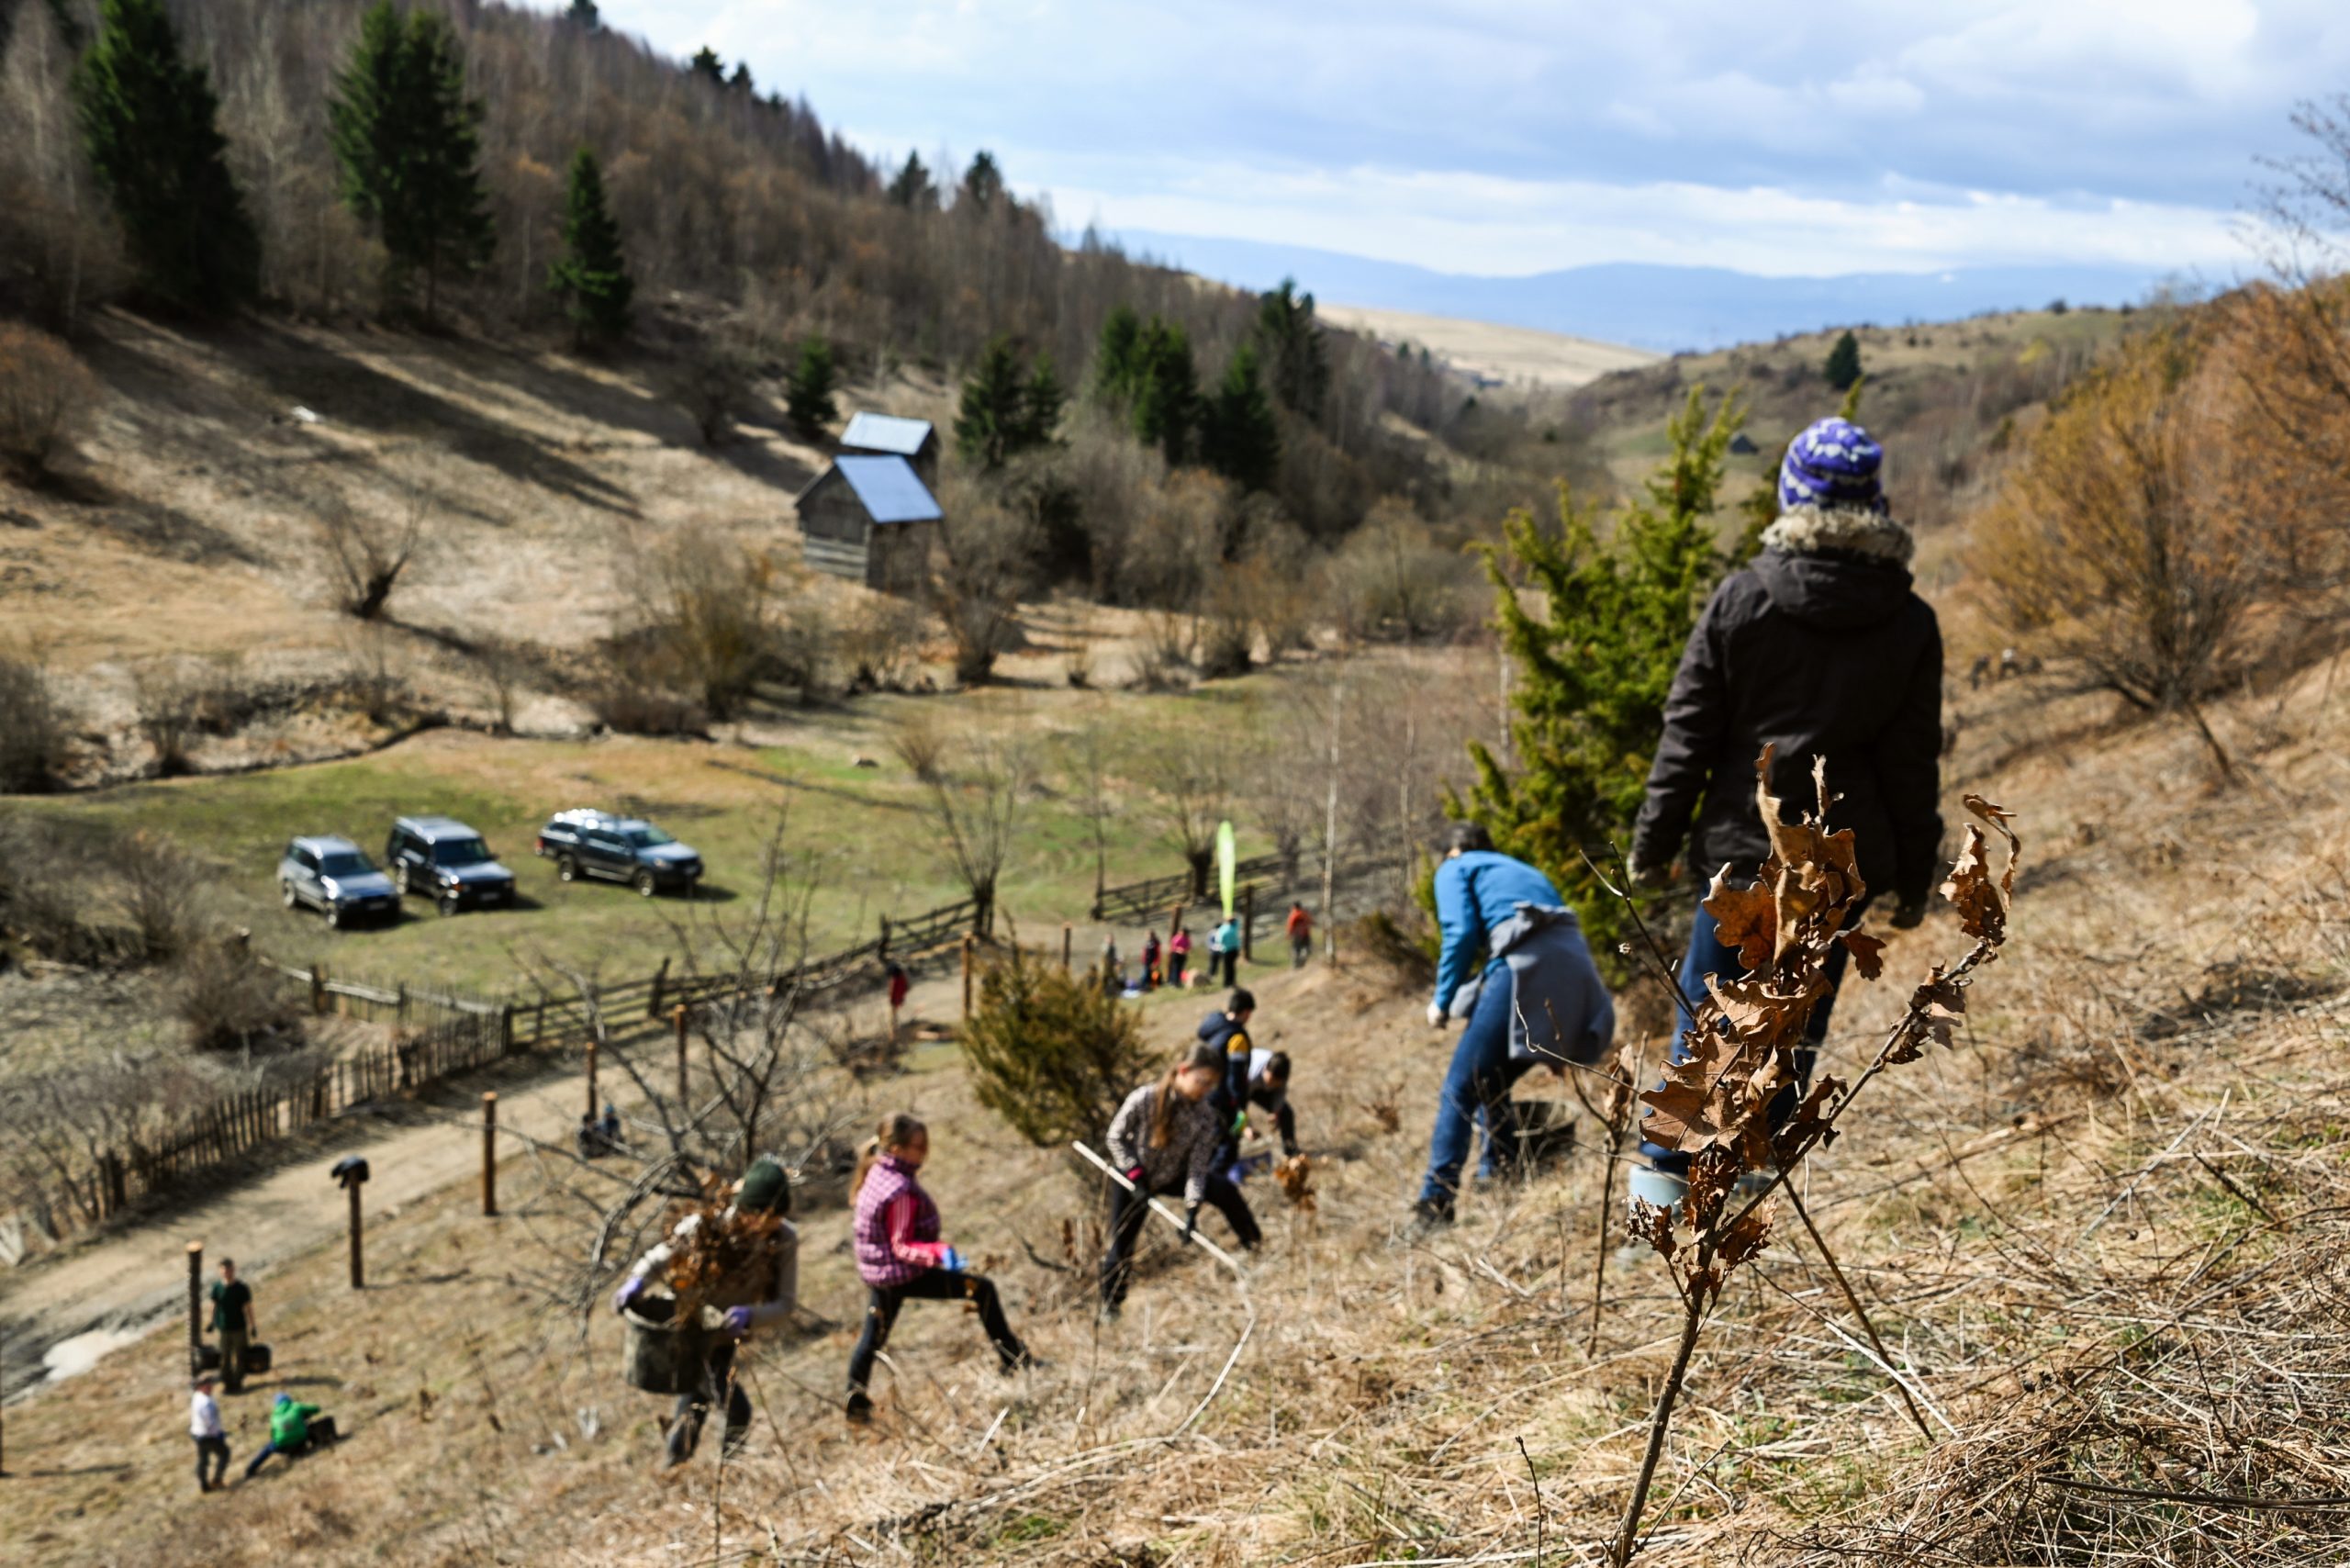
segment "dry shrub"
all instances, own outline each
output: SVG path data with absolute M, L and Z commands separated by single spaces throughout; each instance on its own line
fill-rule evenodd
M 716 446 L 727 439 L 736 420 L 749 409 L 752 401 L 752 364 L 747 355 L 731 344 L 699 339 L 664 375 L 661 381 L 667 397 L 691 419 L 705 445 Z
M 964 1029 L 962 1042 L 977 1098 L 1039 1148 L 1066 1148 L 1072 1139 L 1097 1140 L 1127 1092 L 1148 1074 L 1154 1064 L 1132 1010 L 1108 992 L 1098 972 L 1076 975 L 1022 953 L 1015 946 L 1006 961 L 987 971 L 981 981 L 979 1005 Z
M 805 674 L 788 667 L 786 639 L 776 610 L 779 574 L 772 555 L 745 550 L 710 529 L 696 525 L 680 529 L 648 553 L 639 588 L 641 629 L 634 657 L 626 657 L 640 686 L 688 692 L 714 721 L 734 717 L 760 681 Z
M 362 621 L 372 621 L 384 611 L 401 575 L 411 563 L 426 535 L 432 512 L 431 500 L 420 488 L 411 491 L 395 517 L 365 516 L 337 497 L 322 506 L 315 521 L 321 561 L 336 608 Z
M 185 1027 L 190 1047 L 207 1051 L 252 1048 L 263 1044 L 293 1044 L 300 1039 L 302 1013 L 295 993 L 275 974 L 256 964 L 239 943 L 206 941 L 186 950 L 169 980 L 169 1003 L 173 1015 Z
M 56 787 L 68 756 L 65 716 L 56 699 L 44 664 L 31 654 L 0 652 L 0 793 L 40 793 Z
M 116 842 L 111 858 L 120 903 L 140 957 L 151 961 L 170 960 L 194 949 L 207 912 L 207 878 L 186 856 L 156 835 L 140 831 Z
M 946 743 L 945 733 L 931 712 L 919 711 L 906 715 L 890 730 L 890 747 L 915 779 L 928 785 L 942 777 Z
M 990 680 L 997 659 L 1016 644 L 1019 599 L 1034 586 L 1034 560 L 1040 532 L 1032 517 L 976 487 L 957 487 L 943 501 L 940 561 L 931 586 L 932 599 L 952 643 L 956 679 L 968 686 Z
M 1456 633 L 1470 621 L 1469 565 L 1464 557 L 1436 543 L 1428 528 L 1403 504 L 1386 499 L 1374 508 L 1367 522 L 1347 539 L 1327 565 L 1327 603 L 1342 632 L 1351 639 L 1393 638 L 1416 642 Z
M 1199 658 L 1201 637 L 1196 619 L 1176 610 L 1154 612 L 1147 621 L 1139 647 L 1134 656 L 1135 685 L 1146 691 L 1181 690 L 1189 685 Z
M 0 457 L 29 483 L 46 478 L 86 428 L 99 394 L 98 383 L 62 341 L 18 323 L 0 322 Z
M 707 733 L 711 716 L 695 700 L 647 684 L 624 658 L 617 658 L 606 666 L 597 686 L 588 694 L 588 705 L 599 725 L 614 733 L 650 735 L 699 736 Z
M 837 657 L 853 689 L 892 690 L 904 689 L 920 661 L 922 645 L 928 629 L 928 616 L 919 603 L 893 596 L 873 596 L 845 615 L 837 631 Z

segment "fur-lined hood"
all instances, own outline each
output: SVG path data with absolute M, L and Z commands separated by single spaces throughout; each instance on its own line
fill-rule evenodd
M 1852 508 L 1799 508 L 1783 513 L 1761 536 L 1763 548 L 1800 555 L 1834 552 L 1889 562 L 1906 567 L 1914 554 L 1915 541 L 1908 528 L 1887 515 L 1871 510 Z

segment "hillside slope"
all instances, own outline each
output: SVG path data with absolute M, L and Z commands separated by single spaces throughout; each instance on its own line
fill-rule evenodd
M 1586 1561 L 1621 1497 L 1677 1309 L 1654 1262 L 1610 1263 L 1597 1323 L 1591 1312 L 1602 1159 L 1588 1136 L 1554 1172 L 1470 1201 L 1457 1229 L 1420 1247 L 1395 1241 L 1445 1049 L 1374 971 L 1257 972 L 1264 1031 L 1297 1058 L 1303 1134 L 1320 1162 L 1318 1214 L 1292 1213 L 1259 1186 L 1271 1240 L 1241 1294 L 1200 1258 L 1157 1252 L 1122 1325 L 1091 1319 L 1091 1189 L 977 1109 L 950 1056 L 871 1091 L 933 1121 L 932 1176 L 954 1238 L 1008 1283 L 1014 1317 L 1053 1367 L 1004 1383 L 961 1314 L 912 1307 L 891 1348 L 882 1422 L 869 1437 L 845 1431 L 834 1404 L 857 1308 L 838 1210 L 807 1215 L 805 1298 L 833 1327 L 754 1348 L 746 1378 L 762 1417 L 739 1462 L 654 1469 L 657 1401 L 619 1386 L 610 1316 L 576 1322 L 541 1305 L 574 1229 L 526 1159 L 509 1163 L 509 1216 L 484 1222 L 463 1188 L 386 1219 L 374 1233 L 378 1284 L 352 1298 L 328 1249 L 266 1280 L 281 1371 L 232 1409 L 241 1453 L 273 1386 L 320 1396 L 353 1433 L 342 1449 L 216 1500 L 185 1498 L 174 1347 L 156 1339 L 9 1412 L 15 1511 L 44 1562 L 262 1562 L 292 1549 L 322 1562 L 1149 1563 Z M 1807 1204 L 1927 1408 L 1933 1443 L 1909 1424 L 1802 1231 L 1785 1225 L 1708 1330 L 1653 1508 L 1646 1562 L 2009 1562 L 2094 1548 L 2107 1563 L 2338 1561 L 2350 1521 L 2165 1504 L 2162 1495 L 2334 1495 L 2350 1481 L 2350 1444 L 2312 1417 L 2338 1372 L 2338 1264 L 2322 1225 L 2347 1184 L 2336 1036 L 2350 1020 L 2334 845 L 2350 827 L 2338 767 L 2350 723 L 2321 671 L 2221 721 L 2249 782 L 2211 797 L 2193 740 L 2173 730 L 2108 730 L 2103 704 L 2017 683 L 1965 698 L 1953 780 L 2019 809 L 2028 853 L 2010 954 L 1981 980 L 1962 1047 L 1888 1075 L 1809 1173 Z M 1955 943 L 1941 915 L 1892 946 L 1887 981 L 1850 997 L 1825 1067 L 1844 1076 L 1916 973 Z M 1162 1049 L 1187 1036 L 1195 1009 L 1164 998 L 1147 1014 Z

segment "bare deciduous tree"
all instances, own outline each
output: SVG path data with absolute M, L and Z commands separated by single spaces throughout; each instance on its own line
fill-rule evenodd
M 420 486 L 410 489 L 392 517 L 371 517 L 337 497 L 323 504 L 315 520 L 320 550 L 337 608 L 361 621 L 373 621 L 384 612 L 401 576 L 413 561 L 432 518 L 432 501 Z
M 64 342 L 35 329 L 17 323 L 0 322 L 0 456 L 29 483 L 48 477 L 87 425 L 98 399 L 98 384 Z
M 1000 732 L 975 730 L 967 734 L 946 759 L 925 778 L 925 803 L 945 841 L 947 857 L 973 902 L 972 930 L 980 936 L 991 936 L 999 881 L 1016 841 L 1018 826 L 1036 776 L 1034 758 L 1026 741 Z
M 991 677 L 997 658 L 1016 642 L 1018 601 L 1033 587 L 1037 530 L 1032 518 L 975 487 L 957 487 L 946 497 L 938 554 L 930 588 L 933 605 L 943 621 L 953 645 L 956 678 L 965 684 L 979 684 Z
M 1143 757 L 1143 769 L 1169 839 L 1182 856 L 1192 877 L 1191 897 L 1196 902 L 1207 896 L 1218 826 L 1229 814 L 1234 779 L 1230 751 L 1220 736 L 1187 730 L 1169 730 L 1157 738 Z

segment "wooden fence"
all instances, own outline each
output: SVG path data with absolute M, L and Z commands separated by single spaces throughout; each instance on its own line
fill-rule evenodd
M 1156 920 L 1180 905 L 1187 909 L 1201 902 L 1192 900 L 1193 879 L 1188 870 L 1174 875 L 1141 880 L 1104 890 L 1091 907 L 1091 919 L 1113 924 L 1140 924 Z M 1251 882 L 1287 889 L 1299 873 L 1297 868 L 1282 856 L 1271 853 L 1236 863 L 1236 885 Z M 1215 879 L 1212 874 L 1210 894 L 1212 898 Z

